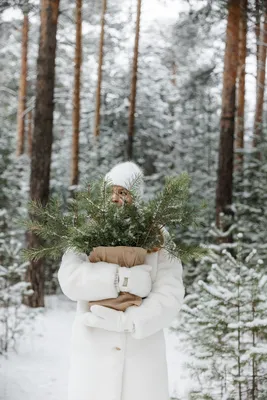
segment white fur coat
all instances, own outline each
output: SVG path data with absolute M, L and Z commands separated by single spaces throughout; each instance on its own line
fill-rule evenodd
M 71 353 L 68 388 L 68 400 L 169 400 L 168 385 L 168 375 L 166 359 L 165 342 L 163 329 L 169 326 L 172 321 L 177 315 L 182 305 L 184 294 L 184 288 L 182 280 L 182 266 L 180 260 L 170 260 L 165 250 L 147 255 L 146 264 L 152 265 L 152 291 L 139 307 L 132 306 L 125 311 L 135 323 L 135 333 L 121 333 L 108 331 L 103 329 L 86 326 L 82 323 L 80 317 L 83 313 L 89 312 L 87 301 L 113 297 L 118 295 L 114 285 L 114 275 L 117 267 L 113 264 L 101 263 L 93 264 L 89 262 L 86 255 L 69 252 L 64 254 L 58 274 L 58 278 L 63 292 L 72 300 L 77 302 L 77 312 L 73 323 L 71 341 Z

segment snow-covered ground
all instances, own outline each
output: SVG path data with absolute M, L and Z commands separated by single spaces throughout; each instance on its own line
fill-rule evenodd
M 38 317 L 32 330 L 22 339 L 17 347 L 17 353 L 13 352 L 9 354 L 7 359 L 0 357 L 0 400 L 67 400 L 67 381 L 69 354 L 69 343 L 71 331 L 71 326 L 75 313 L 76 303 L 69 300 L 63 295 L 46 297 L 46 308 L 43 314 Z M 179 346 L 179 338 L 175 334 L 165 331 L 167 346 L 167 354 L 169 369 L 170 392 L 171 396 L 183 399 L 187 399 L 186 392 L 189 385 L 189 380 L 183 367 L 184 355 L 175 347 Z

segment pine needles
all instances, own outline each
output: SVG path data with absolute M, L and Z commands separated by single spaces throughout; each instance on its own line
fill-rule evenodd
M 112 185 L 102 178 L 89 185 L 89 189 L 85 189 L 79 192 L 69 201 L 66 212 L 61 198 L 52 198 L 44 208 L 39 202 L 30 202 L 29 207 L 30 218 L 23 223 L 28 230 L 33 232 L 44 240 L 41 247 L 25 250 L 24 254 L 27 259 L 36 260 L 43 257 L 58 259 L 67 248 L 73 248 L 77 251 L 89 254 L 96 246 L 122 246 L 141 247 L 149 251 L 154 248 L 165 248 L 171 256 L 180 257 L 184 262 L 194 258 L 199 258 L 206 254 L 207 250 L 196 245 L 188 246 L 177 241 L 175 233 L 163 234 L 166 228 L 171 229 L 178 226 L 185 227 L 197 224 L 200 208 L 191 204 L 189 190 L 190 179 L 188 174 L 184 173 L 179 176 L 167 178 L 163 191 L 157 194 L 155 198 L 147 202 L 142 201 L 138 193 L 138 187 L 141 177 L 137 176 L 132 181 L 130 192 L 133 199 L 133 203 L 125 203 L 120 207 L 112 202 Z

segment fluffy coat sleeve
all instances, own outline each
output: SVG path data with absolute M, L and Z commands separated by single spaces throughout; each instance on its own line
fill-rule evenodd
M 115 284 L 118 269 L 118 265 L 105 262 L 92 263 L 88 261 L 88 256 L 84 253 L 78 253 L 72 250 L 67 250 L 62 257 L 61 264 L 57 274 L 60 286 L 64 294 L 73 301 L 93 301 L 111 298 L 117 298 L 119 294 Z
M 137 339 L 141 339 L 151 335 L 164 328 L 168 327 L 181 309 L 185 292 L 182 277 L 183 270 L 181 262 L 179 259 L 171 259 L 165 250 L 160 250 L 158 257 L 158 269 L 156 278 L 149 295 L 143 300 L 142 304 L 138 307 L 130 306 L 125 312 L 129 320 L 133 321 L 135 329 L 131 336 Z

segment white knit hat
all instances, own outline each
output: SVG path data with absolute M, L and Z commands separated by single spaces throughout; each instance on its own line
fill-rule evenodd
M 105 180 L 111 183 L 111 184 L 121 186 L 128 190 L 131 190 L 134 183 L 134 187 L 136 190 L 138 195 L 142 196 L 144 191 L 143 172 L 139 166 L 132 162 L 128 161 L 129 162 L 123 162 L 116 165 L 105 175 Z

